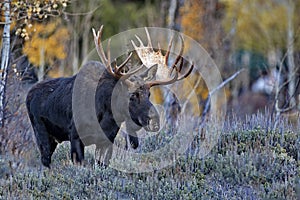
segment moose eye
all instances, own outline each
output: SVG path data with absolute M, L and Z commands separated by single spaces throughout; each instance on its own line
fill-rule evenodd
M 139 93 L 133 93 L 131 96 L 130 100 L 135 101 L 133 100 L 138 100 L 140 96 Z

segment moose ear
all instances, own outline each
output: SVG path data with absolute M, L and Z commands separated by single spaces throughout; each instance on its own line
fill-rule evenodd
M 156 75 L 158 66 L 156 65 L 158 64 L 156 64 L 152 66 L 140 75 L 142 77 L 144 81 L 150 81 L 154 79 Z

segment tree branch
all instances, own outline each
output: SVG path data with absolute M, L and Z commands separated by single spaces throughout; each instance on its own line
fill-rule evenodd
M 235 73 L 224 81 L 210 92 L 209 92 L 203 112 L 201 116 L 200 126 L 202 127 L 203 125 L 203 123 L 209 110 L 210 106 L 210 104 L 211 96 L 215 94 L 214 93 L 222 88 L 227 84 L 238 76 L 241 72 L 245 70 L 244 68 L 240 70 Z M 200 128 L 199 131 L 201 130 Z

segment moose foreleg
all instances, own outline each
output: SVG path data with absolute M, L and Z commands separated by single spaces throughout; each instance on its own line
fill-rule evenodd
M 84 145 L 79 136 L 76 130 L 75 126 L 73 126 L 69 129 L 71 129 L 71 135 L 70 133 L 71 139 L 70 137 L 71 147 L 71 158 L 73 163 L 79 163 L 81 164 L 84 158 Z

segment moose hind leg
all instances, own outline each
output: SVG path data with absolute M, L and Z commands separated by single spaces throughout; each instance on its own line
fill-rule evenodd
M 51 147 L 50 151 L 50 155 L 51 157 L 54 152 L 58 144 L 55 140 L 56 139 L 54 139 L 50 137 L 49 139 L 50 141 Z
M 50 138 L 49 133 L 48 133 L 44 123 L 42 120 L 39 120 L 33 119 L 33 127 L 37 144 L 41 155 L 41 161 L 43 165 L 49 168 L 50 168 L 51 158 L 52 155 L 55 149 L 57 144 L 55 140 L 52 138 Z

